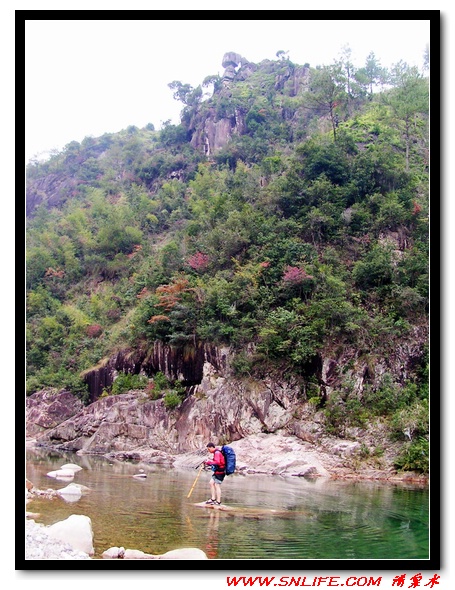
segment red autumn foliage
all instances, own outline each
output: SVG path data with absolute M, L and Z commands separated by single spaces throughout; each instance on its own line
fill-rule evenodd
M 422 206 L 420 205 L 415 201 L 413 203 L 413 215 L 417 215 L 422 210 Z
M 182 277 L 175 280 L 173 284 L 162 285 L 156 289 L 156 294 L 160 300 L 156 305 L 157 307 L 161 307 L 166 311 L 171 311 L 180 300 L 181 295 L 186 292 L 192 291 L 192 289 L 188 287 L 189 283 L 188 280 Z M 170 321 L 169 317 L 165 315 L 154 315 L 147 322 L 151 324 L 161 321 Z
M 202 270 L 207 267 L 210 260 L 209 256 L 205 254 L 200 252 L 196 252 L 196 253 L 188 258 L 187 263 L 193 270 Z
M 96 338 L 100 336 L 102 334 L 103 330 L 102 326 L 98 324 L 93 324 L 88 326 L 87 325 L 86 332 L 87 336 L 91 338 Z
M 63 278 L 65 274 L 64 270 L 60 269 L 54 269 L 51 267 L 49 267 L 46 271 L 45 276 L 48 277 Z
M 188 291 L 188 280 L 184 278 L 178 278 L 174 283 L 160 286 L 156 289 L 156 293 L 160 300 L 157 306 L 161 307 L 167 311 L 171 311 L 178 302 L 180 298 L 181 294 Z
M 139 299 L 143 299 L 145 297 L 149 294 L 147 287 L 144 287 L 139 293 L 136 297 Z
M 299 267 L 287 266 L 285 269 L 282 279 L 285 283 L 296 284 L 300 283 L 304 280 L 314 278 L 310 275 L 308 275 L 304 269 Z
M 152 324 L 161 321 L 170 321 L 169 317 L 168 317 L 164 315 L 154 315 L 156 316 L 152 316 L 148 321 L 148 323 Z

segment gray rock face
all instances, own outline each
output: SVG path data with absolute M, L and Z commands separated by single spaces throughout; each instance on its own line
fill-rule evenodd
M 84 372 L 83 377 L 89 388 L 91 402 L 96 401 L 101 394 L 104 388 L 111 386 L 119 372 L 132 373 L 143 373 L 150 376 L 160 371 L 169 379 L 183 381 L 188 385 L 195 385 L 201 382 L 203 375 L 203 366 L 206 361 L 210 362 L 217 370 L 224 370 L 226 365 L 226 350 L 208 344 L 198 343 L 191 348 L 184 348 L 172 347 L 156 340 L 150 350 L 122 350 L 104 361 L 97 366 Z
M 196 116 L 190 125 L 192 132 L 191 145 L 196 149 L 201 151 L 208 157 L 213 156 L 216 152 L 225 147 L 233 136 L 240 136 L 246 132 L 245 113 L 238 110 L 228 115 L 221 116 L 215 113 L 215 108 L 210 111 L 206 111 L 203 117 Z M 222 78 L 222 86 L 221 93 L 229 101 L 231 94 L 232 85 L 237 82 L 244 81 L 258 69 L 258 65 L 250 62 L 235 52 L 229 52 L 224 55 L 222 64 L 225 69 Z M 286 87 L 286 93 L 290 96 L 294 96 L 307 90 L 309 81 L 309 68 L 304 66 L 288 67 L 285 72 L 277 76 L 275 82 L 275 88 L 280 91 Z M 286 111 L 282 109 L 283 119 L 289 118 Z
M 85 407 L 66 391 L 43 391 L 28 397 L 26 405 L 27 436 L 35 439 L 38 444 L 81 453 L 91 453 L 168 465 L 185 465 L 188 453 L 204 450 L 208 440 L 218 443 L 228 442 L 239 445 L 240 455 L 239 468 L 246 472 L 277 473 L 299 476 L 329 475 L 334 477 L 359 476 L 362 469 L 371 478 L 389 479 L 395 475 L 394 460 L 402 447 L 404 441 L 391 441 L 384 423 L 373 421 L 363 428 L 347 427 L 342 438 L 327 435 L 325 414 L 302 397 L 301 384 L 289 382 L 277 375 L 260 379 L 234 377 L 230 367 L 231 357 L 228 349 L 200 346 L 185 357 L 177 351 L 156 344 L 148 353 L 138 352 L 140 370 L 161 370 L 173 379 L 192 376 L 194 384 L 188 387 L 187 396 L 177 408 L 168 409 L 162 399 L 151 400 L 143 390 L 101 398 Z M 337 355 L 324 354 L 320 363 L 321 392 L 328 400 L 337 390 L 341 379 L 346 377 L 342 367 L 349 366 L 353 390 L 360 398 L 365 386 L 380 378 L 386 368 L 380 363 L 366 367 L 364 359 L 355 360 L 355 350 L 344 349 Z M 399 375 L 417 356 L 427 334 L 418 332 L 405 349 L 395 348 L 388 359 L 388 369 Z M 134 369 L 136 360 L 124 353 L 116 359 L 119 367 L 130 361 Z M 271 441 L 267 455 L 271 459 L 263 463 L 260 448 L 265 444 L 263 438 Z M 385 449 L 380 459 L 374 458 L 374 450 Z M 276 443 L 283 437 L 289 439 L 283 447 Z M 369 454 L 372 460 L 364 461 Z
M 81 411 L 83 407 L 82 402 L 69 392 L 62 390 L 51 389 L 37 392 L 28 397 L 26 401 L 26 428 L 27 436 L 32 437 L 39 433 L 56 426 Z
M 240 64 L 244 62 L 246 63 L 248 61 L 240 55 L 234 52 L 228 52 L 223 55 L 222 65 L 224 68 L 228 68 L 229 66 L 236 67 Z
M 244 474 L 257 473 L 304 477 L 348 477 L 391 480 L 397 476 L 392 464 L 400 443 L 391 443 L 380 424 L 370 424 L 366 430 L 354 429 L 349 434 L 350 441 L 326 435 L 323 424 L 324 416 L 311 405 L 299 402 L 299 389 L 288 384 L 269 381 L 258 382 L 229 379 L 218 373 L 212 365 L 205 363 L 202 382 L 180 407 L 169 411 L 161 400 L 150 400 L 144 392 L 134 392 L 103 398 L 93 403 L 62 423 L 37 435 L 36 440 L 39 444 L 64 450 L 98 454 L 117 459 L 132 459 L 179 468 L 195 467 L 199 462 L 208 440 L 213 440 L 217 443 L 229 442 L 237 452 L 237 471 Z M 372 449 L 382 445 L 386 450 L 379 464 L 372 465 L 367 462 L 361 466 L 359 459 L 362 446 Z

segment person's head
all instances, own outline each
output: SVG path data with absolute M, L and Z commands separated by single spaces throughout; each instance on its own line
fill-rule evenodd
M 207 445 L 207 448 L 210 453 L 214 453 L 216 448 L 214 443 L 213 442 L 209 442 Z

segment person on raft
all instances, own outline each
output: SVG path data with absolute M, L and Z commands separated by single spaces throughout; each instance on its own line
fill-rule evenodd
M 214 443 L 210 442 L 207 445 L 208 452 L 213 455 L 213 459 L 209 459 L 205 461 L 205 465 L 210 466 L 213 472 L 210 481 L 211 498 L 205 502 L 206 504 L 213 505 L 221 505 L 221 485 L 225 477 L 225 459 L 223 454 L 220 449 L 217 448 Z

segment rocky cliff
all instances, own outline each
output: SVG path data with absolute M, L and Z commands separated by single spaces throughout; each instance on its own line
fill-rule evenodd
M 199 342 L 181 347 L 167 345 L 160 341 L 155 341 L 152 346 L 146 349 L 122 350 L 117 352 L 110 357 L 101 360 L 98 365 L 87 370 L 82 375 L 89 388 L 91 402 L 96 401 L 102 393 L 105 388 L 110 388 L 119 372 L 134 374 L 141 373 L 151 377 L 158 372 L 162 373 L 172 382 L 179 381 L 188 388 L 202 383 L 204 372 L 204 364 L 208 363 L 215 371 L 225 372 L 228 350 L 206 343 Z
M 68 392 L 46 391 L 37 392 L 28 398 L 26 412 L 27 436 L 37 444 L 80 453 L 92 453 L 177 466 L 193 466 L 198 463 L 208 441 L 213 440 L 219 444 L 230 442 L 238 453 L 238 471 L 301 476 L 351 477 L 393 480 L 402 479 L 393 468 L 393 460 L 403 443 L 389 441 L 387 430 L 380 421 L 371 423 L 366 428 L 350 428 L 343 439 L 327 435 L 324 425 L 324 414 L 311 404 L 302 403 L 300 389 L 296 384 L 267 379 L 260 380 L 228 378 L 206 359 L 204 363 L 201 381 L 177 409 L 168 410 L 161 399 L 152 401 L 142 390 L 119 395 L 104 397 L 84 408 L 74 405 Z M 374 451 L 380 446 L 386 451 L 378 458 Z M 404 474 L 409 478 L 417 475 Z
M 189 130 L 191 134 L 191 145 L 209 158 L 228 144 L 232 136 L 241 136 L 247 132 L 246 111 L 240 107 L 236 107 L 233 98 L 232 88 L 236 83 L 247 80 L 260 68 L 266 73 L 270 68 L 270 73 L 274 78 L 274 87 L 276 91 L 282 92 L 291 98 L 307 90 L 309 81 L 309 67 L 295 65 L 284 61 L 280 70 L 275 72 L 276 63 L 266 60 L 260 64 L 254 64 L 235 52 L 229 52 L 224 55 L 222 64 L 225 69 L 221 79 L 221 86 L 215 91 L 218 101 L 218 108 L 213 107 L 207 110 L 201 109 L 193 116 L 189 124 Z M 279 108 L 280 114 L 284 122 L 289 115 L 285 108 Z M 219 103 L 230 104 L 229 108 L 224 112 L 219 108 Z M 298 118 L 299 113 L 293 113 L 292 116 Z

